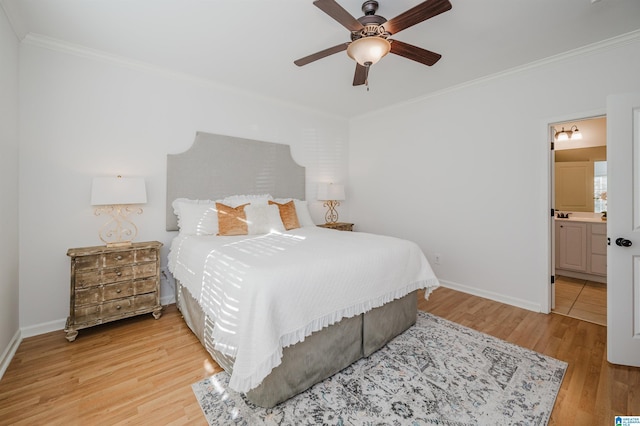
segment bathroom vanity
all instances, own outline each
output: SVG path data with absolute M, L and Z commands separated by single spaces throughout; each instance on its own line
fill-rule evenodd
M 560 275 L 599 282 L 606 283 L 607 265 L 607 224 L 598 216 L 574 216 L 570 213 L 569 218 L 555 218 L 555 255 L 556 259 L 555 271 L 556 275 Z

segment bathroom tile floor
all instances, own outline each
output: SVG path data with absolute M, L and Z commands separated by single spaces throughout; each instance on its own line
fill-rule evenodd
M 571 278 L 557 275 L 555 283 L 555 306 L 552 312 L 564 315 L 605 326 L 607 322 L 607 297 L 606 284 L 586 280 Z

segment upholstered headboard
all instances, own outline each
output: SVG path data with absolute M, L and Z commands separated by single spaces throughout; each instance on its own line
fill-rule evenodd
M 293 160 L 288 145 L 265 142 L 220 135 L 198 132 L 191 148 L 184 153 L 167 155 L 167 166 L 166 230 L 171 231 L 178 230 L 176 217 L 173 211 L 172 202 L 177 198 L 202 199 L 217 200 L 231 195 L 250 194 L 270 194 L 275 198 L 290 197 L 305 200 L 305 169 Z

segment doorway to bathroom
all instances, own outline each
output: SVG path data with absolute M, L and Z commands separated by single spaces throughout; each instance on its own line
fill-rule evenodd
M 606 116 L 594 117 L 550 124 L 550 134 L 553 141 L 551 176 L 553 217 L 551 229 L 552 259 L 554 281 L 552 299 L 552 312 L 576 318 L 606 326 L 607 318 L 607 259 L 607 242 L 606 219 L 607 199 Z

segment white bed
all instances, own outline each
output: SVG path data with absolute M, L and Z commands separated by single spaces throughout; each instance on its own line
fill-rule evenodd
M 316 227 L 310 220 L 306 203 L 294 194 L 283 193 L 272 187 L 247 190 L 242 196 L 265 198 L 265 190 L 277 192 L 280 197 L 293 196 L 299 223 L 295 228 L 286 230 L 288 224 L 274 222 L 275 206 L 269 206 L 269 217 L 252 228 L 250 224 L 246 235 L 218 236 L 214 201 L 182 201 L 198 205 L 194 211 L 209 212 L 197 220 L 184 221 L 170 248 L 169 267 L 177 282 L 177 303 L 188 324 L 217 362 L 231 374 L 230 388 L 246 394 L 250 401 L 263 406 L 272 406 L 338 371 L 363 356 L 368 356 L 416 321 L 416 290 L 425 288 L 425 298 L 439 283 L 421 250 L 414 242 L 391 237 L 364 233 L 338 231 Z M 211 146 L 222 143 L 225 149 L 215 148 L 213 158 L 229 163 L 228 159 L 216 154 L 228 151 L 228 144 L 239 146 L 234 138 L 197 134 Z M 251 202 L 251 207 L 240 207 L 254 213 L 266 200 L 235 197 L 225 203 L 233 208 Z M 266 209 L 259 215 L 247 213 L 245 219 L 251 223 L 265 217 Z M 223 204 L 233 193 L 208 194 L 224 196 L 211 199 Z M 168 193 L 168 201 L 175 206 L 174 201 L 185 193 Z M 283 178 L 287 185 L 293 185 L 289 178 Z M 254 150 L 243 148 L 244 155 Z M 263 147 L 262 142 L 249 141 Z M 176 167 L 169 166 L 170 175 Z M 196 154 L 201 162 L 202 152 Z M 175 181 L 167 186 L 176 187 Z

